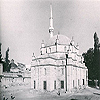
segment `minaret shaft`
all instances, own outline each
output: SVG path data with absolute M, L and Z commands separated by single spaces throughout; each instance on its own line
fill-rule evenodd
M 52 5 L 50 5 L 50 11 L 51 9 L 50 16 L 50 25 L 49 29 L 50 37 L 54 36 L 53 35 L 54 28 L 53 27 L 53 18 L 52 9 Z
M 50 5 L 51 15 L 51 19 L 53 17 L 52 14 L 52 5 Z

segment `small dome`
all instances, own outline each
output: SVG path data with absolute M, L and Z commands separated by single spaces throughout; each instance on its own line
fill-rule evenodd
M 51 37 L 47 43 L 47 45 L 54 45 L 56 41 L 56 39 L 58 39 L 58 43 L 61 44 L 70 44 L 70 42 L 71 40 L 67 37 L 64 35 L 54 35 L 52 38 Z

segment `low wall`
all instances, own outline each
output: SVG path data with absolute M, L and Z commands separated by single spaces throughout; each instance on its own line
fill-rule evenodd
M 15 73 L 4 73 L 1 77 L 0 75 L 1 86 L 6 88 L 9 87 L 14 86 L 18 85 L 16 86 L 20 85 L 18 86 L 22 85 L 26 85 L 30 86 L 31 81 L 31 77 L 27 76 L 29 77 L 24 77 L 21 75 L 19 75 Z

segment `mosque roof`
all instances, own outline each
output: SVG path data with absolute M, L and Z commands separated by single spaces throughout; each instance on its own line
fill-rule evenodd
M 56 41 L 57 38 L 58 40 L 58 44 L 68 44 L 69 45 L 71 41 L 68 37 L 64 35 L 58 35 L 60 34 L 56 35 L 53 35 L 55 36 L 51 37 L 47 43 L 47 45 L 54 45 Z

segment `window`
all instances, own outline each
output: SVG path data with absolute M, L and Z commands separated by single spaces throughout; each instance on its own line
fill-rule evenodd
M 86 71 L 86 81 L 88 81 L 88 71 Z
M 73 81 L 73 88 L 74 86 L 74 79 Z
M 72 47 L 72 53 L 73 51 L 73 45 Z
M 47 52 L 47 47 L 46 49 L 46 54 Z
M 63 60 L 62 63 L 63 65 Z
M 65 45 L 64 50 L 66 53 L 66 47 Z
M 56 89 L 56 81 L 54 81 L 54 89 Z
M 64 81 L 61 81 L 61 89 L 64 89 Z
M 50 54 L 51 52 L 51 48 L 49 48 L 50 50 Z
M 56 67 L 53 69 L 56 70 Z
M 62 70 L 62 75 L 64 75 L 64 68 L 60 69 Z
M 79 78 L 78 80 L 78 87 L 80 85 Z
M 47 86 L 47 85 L 46 81 L 43 81 L 43 89 L 46 90 Z
M 57 45 L 57 42 L 56 42 L 55 41 L 55 45 Z M 57 38 L 56 40 L 57 41 Z
M 44 68 L 44 75 L 46 75 L 46 68 Z
M 25 77 L 24 79 L 23 77 L 23 83 L 24 81 Z
M 83 61 L 82 56 L 81 58 L 81 64 Z
M 34 90 L 36 87 L 36 83 L 34 79 Z
M 34 76 L 36 73 L 36 68 L 34 68 Z
M 42 52 L 41 50 L 41 54 L 42 56 Z

